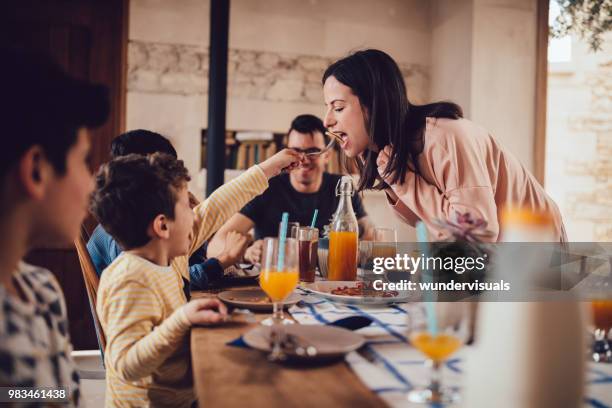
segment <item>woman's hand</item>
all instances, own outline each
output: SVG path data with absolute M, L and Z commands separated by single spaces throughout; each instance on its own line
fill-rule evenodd
M 383 150 L 379 151 L 378 157 L 377 157 L 376 161 L 378 172 L 381 178 L 388 184 L 387 179 L 391 179 L 391 175 L 385 175 L 386 168 L 388 163 L 390 159 L 391 151 L 391 146 L 386 145 Z

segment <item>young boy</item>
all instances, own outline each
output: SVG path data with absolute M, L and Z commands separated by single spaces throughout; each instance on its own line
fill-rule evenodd
M 89 195 L 93 189 L 93 181 L 88 164 L 90 144 L 88 130 L 102 124 L 106 119 L 109 107 L 106 88 L 70 78 L 48 59 L 19 51 L 0 48 L 3 59 L 0 69 L 0 77 L 4 79 L 2 93 L 7 102 L 2 109 L 2 148 L 0 152 L 0 227 L 3 233 L 0 237 L 0 387 L 54 387 L 65 387 L 70 406 L 80 406 L 79 378 L 72 360 L 65 301 L 58 283 L 49 270 L 24 263 L 22 259 L 32 248 L 53 244 L 70 245 L 78 235 L 82 221 L 86 215 Z
M 225 221 L 245 204 L 267 188 L 269 178 L 280 173 L 283 168 L 296 166 L 302 157 L 299 153 L 283 150 L 259 165 L 254 166 L 239 177 L 219 188 L 206 200 L 191 210 L 187 188 L 188 174 L 182 162 L 168 155 L 156 154 L 146 157 L 133 155 L 117 158 L 101 168 L 96 179 L 96 190 L 92 198 L 91 209 L 103 226 L 125 250 L 103 273 L 99 286 L 97 310 L 107 341 L 105 358 L 107 371 L 106 406 L 157 406 L 190 407 L 195 400 L 192 382 L 188 333 L 193 324 L 213 324 L 223 320 L 226 310 L 220 302 L 210 299 L 199 299 L 186 302 L 181 276 L 187 274 L 187 257 L 217 230 Z
M 241 259 L 248 244 L 248 236 L 232 231 L 223 251 L 217 256 L 206 259 L 203 246 L 199 248 L 189 259 L 189 285 L 185 285 L 188 290 L 190 285 L 193 289 L 204 289 L 211 283 L 222 278 L 224 274 L 224 270 Z M 111 159 L 132 154 L 147 155 L 155 153 L 166 153 L 177 159 L 177 153 L 168 139 L 158 133 L 142 129 L 137 129 L 122 134 L 114 138 L 111 144 Z M 122 251 L 116 241 L 106 232 L 102 226 L 98 225 L 93 232 L 87 247 L 98 276 L 101 276 L 103 271 Z M 190 201 L 193 208 L 199 203 L 194 196 Z

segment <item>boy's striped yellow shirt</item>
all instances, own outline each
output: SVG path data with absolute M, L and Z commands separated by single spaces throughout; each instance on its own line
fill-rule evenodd
M 103 271 L 98 293 L 97 310 L 107 341 L 105 358 L 106 372 L 106 407 L 137 407 L 150 406 L 189 407 L 195 399 L 193 388 L 188 335 L 190 324 L 181 307 L 186 303 L 181 276 L 189 279 L 188 256 L 182 256 L 173 260 L 171 266 L 159 266 L 129 252 L 125 252 Z M 198 248 L 234 214 L 253 198 L 263 192 L 268 186 L 267 178 L 259 166 L 254 166 L 239 177 L 217 189 L 210 197 L 195 208 L 194 238 L 189 253 Z

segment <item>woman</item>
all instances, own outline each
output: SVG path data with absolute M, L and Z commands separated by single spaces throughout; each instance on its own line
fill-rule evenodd
M 552 216 L 555 230 L 555 240 L 567 241 L 559 209 L 531 174 L 483 128 L 465 119 L 459 106 L 448 102 L 441 102 L 424 105 L 414 105 L 409 102 L 403 78 L 395 61 L 384 52 L 371 49 L 357 52 L 330 65 L 323 75 L 323 90 L 327 110 L 324 123 L 328 128 L 342 137 L 341 146 L 347 156 L 355 159 L 361 175 L 359 189 L 384 189 L 390 204 L 400 217 L 413 226 L 421 219 L 426 225 L 433 241 L 445 237 L 435 221 L 452 219 L 457 212 L 468 212 L 485 220 L 491 233 L 489 240 L 494 242 L 501 239 L 499 218 L 501 210 L 508 207 L 520 207 L 539 213 L 547 213 Z

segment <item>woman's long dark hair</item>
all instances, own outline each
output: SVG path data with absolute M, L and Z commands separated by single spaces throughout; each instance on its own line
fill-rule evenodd
M 350 88 L 359 99 L 360 103 L 366 114 L 366 127 L 371 142 L 381 150 L 388 145 L 392 145 L 392 153 L 384 175 L 392 175 L 391 182 L 393 184 L 403 181 L 408 170 L 419 173 L 418 158 L 423 149 L 425 122 L 427 117 L 456 119 L 463 117 L 462 108 L 452 102 L 440 102 L 423 105 L 414 105 L 408 100 L 405 83 L 397 63 L 387 54 L 379 50 L 369 49 L 356 52 L 335 62 L 326 69 L 322 80 L 323 84 L 331 76 Z M 379 176 L 376 164 L 377 153 L 367 149 L 363 154 L 363 161 L 357 157 L 355 161 L 360 172 L 359 191 L 366 189 L 384 189 L 386 185 Z

